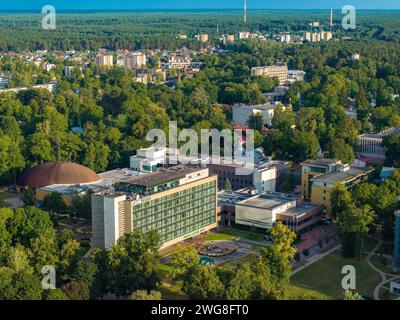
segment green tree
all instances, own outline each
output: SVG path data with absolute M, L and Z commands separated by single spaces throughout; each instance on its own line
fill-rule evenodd
M 145 290 L 137 290 L 129 296 L 128 300 L 151 300 L 153 301 L 158 300 L 162 300 L 162 297 L 160 292 L 152 290 L 153 291 L 148 292 Z
M 58 214 L 62 214 L 66 212 L 67 207 L 63 199 L 61 194 L 59 193 L 54 192 L 46 195 L 43 200 L 43 209 L 49 212 L 53 215 Z
M 352 164 L 352 163 L 354 159 L 354 153 L 353 148 L 342 139 L 335 139 L 328 145 L 329 155 L 330 157 L 334 159 L 340 160 L 345 164 Z
M 190 270 L 190 274 L 187 275 L 186 281 L 183 282 L 182 289 L 191 299 L 210 300 L 221 299 L 224 294 L 224 287 L 215 269 L 211 266 L 198 266 Z
M 364 300 L 361 295 L 360 296 L 357 292 L 353 292 L 350 290 L 346 290 L 345 292 L 344 290 L 343 296 L 343 300 Z
M 118 296 L 127 296 L 137 290 L 151 290 L 155 289 L 160 280 L 158 272 L 159 256 L 158 251 L 159 235 L 154 231 L 142 234 L 138 230 L 119 239 L 116 245 L 112 247 L 108 254 L 108 279 L 110 286 L 110 290 Z
M 33 206 L 35 203 L 36 199 L 35 192 L 31 189 L 29 188 L 25 188 L 22 194 L 22 201 L 23 201 L 25 205 L 29 206 Z
M 292 246 L 297 237 L 296 233 L 292 232 L 288 227 L 284 225 L 280 221 L 275 224 L 273 228 L 270 229 L 270 234 L 273 240 L 273 243 L 277 250 L 281 252 L 285 258 L 289 260 L 293 258 L 297 250 Z
M 252 299 L 254 293 L 255 287 L 254 278 L 254 274 L 249 263 L 245 263 L 238 268 L 233 270 L 233 274 L 230 278 L 227 284 L 226 293 L 226 298 L 229 300 L 248 300 Z
M 342 240 L 342 253 L 344 257 L 354 257 L 356 253 L 355 251 L 356 249 L 357 239 L 361 241 L 360 250 L 360 259 L 362 254 L 363 246 L 363 235 L 369 232 L 368 226 L 373 222 L 374 215 L 370 207 L 367 205 L 361 208 L 353 206 L 348 207 L 338 215 L 337 222 L 338 227 Z
M 345 210 L 349 207 L 353 205 L 353 200 L 350 192 L 343 185 L 339 184 L 334 187 L 331 194 L 331 202 L 332 214 L 334 218 L 337 218 L 340 213 Z
M 226 178 L 224 182 L 223 189 L 223 190 L 228 192 L 232 192 L 232 188 L 229 178 Z

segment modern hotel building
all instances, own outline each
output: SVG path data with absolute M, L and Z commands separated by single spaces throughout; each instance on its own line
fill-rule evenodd
M 180 165 L 166 169 L 161 169 L 155 172 L 138 176 L 121 182 L 113 189 L 92 195 L 92 228 L 93 232 L 92 243 L 93 247 L 110 248 L 122 235 L 130 233 L 136 229 L 146 232 L 153 230 L 157 230 L 160 236 L 160 249 L 170 246 L 217 227 L 217 176 L 210 176 L 208 169 Z

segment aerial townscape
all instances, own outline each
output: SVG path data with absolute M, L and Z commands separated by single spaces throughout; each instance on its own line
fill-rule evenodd
M 47 30 L 42 23 L 42 8 L 16 11 L 0 5 L 0 200 L 0 300 L 400 300 L 400 11 L 357 10 L 357 25 L 353 28 L 344 27 L 342 8 L 291 10 L 251 10 L 251 1 L 244 1 L 244 10 L 120 11 L 57 11 L 56 26 Z

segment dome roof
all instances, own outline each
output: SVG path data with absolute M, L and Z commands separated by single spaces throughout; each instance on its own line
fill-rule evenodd
M 88 168 L 81 165 L 69 162 L 48 162 L 28 170 L 23 174 L 19 180 L 19 185 L 33 188 L 47 186 L 55 184 L 63 184 L 68 185 L 93 183 L 102 180 L 95 172 Z

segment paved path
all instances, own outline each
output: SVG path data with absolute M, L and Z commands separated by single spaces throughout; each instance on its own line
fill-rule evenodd
M 314 256 L 309 259 L 308 259 L 307 263 L 292 271 L 292 276 L 297 273 L 303 270 L 309 266 L 321 260 L 332 253 L 340 249 L 342 245 L 338 245 L 333 248 L 322 254 L 319 254 Z
M 10 209 L 14 209 L 19 208 L 24 206 L 24 202 L 18 197 L 14 197 L 14 198 L 5 199 L 4 201 L 8 203 L 10 205 Z
M 379 274 L 382 279 L 382 281 L 375 287 L 373 295 L 375 300 L 380 300 L 379 295 L 380 290 L 387 284 L 393 281 L 400 279 L 399 275 L 388 274 L 377 268 L 371 261 L 371 257 L 375 256 L 377 251 L 382 244 L 383 242 L 380 240 L 378 240 L 378 243 L 374 249 L 370 252 L 369 253 L 366 259 L 367 262 L 369 266 Z M 394 300 L 400 300 L 400 296 L 399 298 Z
M 238 242 L 242 242 L 243 243 L 255 245 L 264 247 L 268 247 L 272 244 L 271 243 L 262 241 L 251 240 L 243 238 L 238 238 L 240 239 L 236 241 Z

